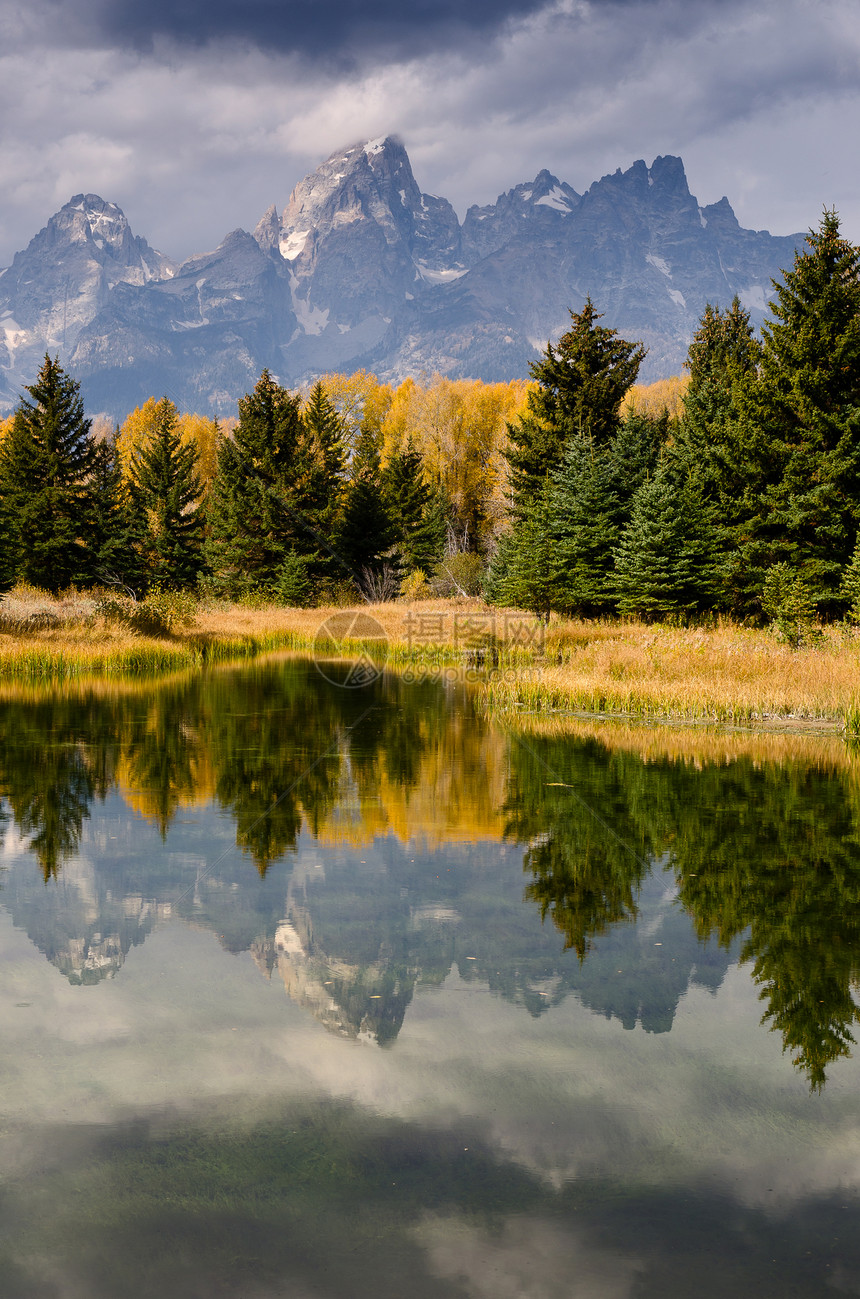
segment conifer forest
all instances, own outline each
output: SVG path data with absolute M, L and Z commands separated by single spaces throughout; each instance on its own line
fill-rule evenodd
M 179 411 L 169 397 L 153 398 L 114 429 L 86 416 L 76 380 L 49 354 L 12 415 L 0 425 L 0 584 L 5 591 L 20 581 L 55 593 L 71 586 L 114 589 L 136 600 L 155 589 L 301 606 L 357 599 L 483 594 L 492 603 L 549 614 L 687 622 L 723 615 L 746 624 L 776 623 L 789 639 L 814 620 L 860 620 L 860 250 L 842 237 L 836 212 L 827 211 L 775 288 L 770 320 L 757 338 L 741 301 L 707 305 L 690 347 L 679 401 L 638 401 L 636 380 L 646 350 L 601 324 L 600 304 L 588 300 L 571 314 L 570 327 L 532 366 L 530 383 L 492 384 L 436 377 L 389 385 L 366 373 L 323 376 L 303 392 L 287 391 L 268 370 L 239 404 L 237 418 L 223 423 Z

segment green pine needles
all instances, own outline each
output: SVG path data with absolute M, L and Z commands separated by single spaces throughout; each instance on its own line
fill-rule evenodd
M 130 496 L 136 517 L 139 560 L 147 587 L 194 588 L 202 569 L 203 513 L 200 504 L 202 489 L 197 473 L 197 452 L 193 446 L 182 442 L 178 429 L 178 413 L 173 403 L 166 397 L 157 404 L 155 428 L 151 440 L 134 454 L 131 469 Z
M 489 589 L 493 599 L 514 600 L 535 611 L 687 619 L 722 611 L 749 622 L 769 621 L 788 644 L 808 640 L 815 618 L 860 617 L 856 560 L 860 518 L 860 251 L 841 237 L 836 214 L 828 210 L 775 288 L 776 298 L 758 341 L 746 310 L 736 297 L 727 310 L 708 304 L 688 352 L 689 382 L 680 421 L 619 415 L 621 400 L 636 374 L 643 350 L 600 327 L 591 302 L 573 320 L 573 329 L 532 368 L 537 385 L 524 418 L 509 430 L 513 525 L 491 566 Z
M 85 582 L 90 575 L 90 558 L 86 541 L 91 510 L 90 478 L 95 466 L 95 451 L 90 422 L 85 416 L 78 385 L 65 374 L 57 359 L 46 356 L 35 383 L 29 387 L 16 412 L 12 429 L 0 446 L 0 492 L 5 539 L 1 565 L 7 580 L 23 580 L 55 593 L 74 583 Z

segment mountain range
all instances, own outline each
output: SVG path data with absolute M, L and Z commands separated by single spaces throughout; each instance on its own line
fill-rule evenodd
M 758 327 L 765 316 L 774 278 L 790 263 L 805 237 L 742 229 L 726 197 L 704 208 L 690 192 L 681 158 L 666 156 L 603 176 L 582 195 L 544 169 L 486 206 L 470 206 L 462 223 L 448 200 L 420 192 L 404 145 L 391 136 L 340 149 L 296 186 L 284 211 L 270 206 L 252 233 L 236 229 L 215 249 L 178 264 L 132 233 L 122 209 L 92 193 L 73 196 L 0 275 L 0 409 L 12 408 L 49 350 L 81 384 L 88 410 L 119 419 L 150 396 L 169 395 L 182 410 L 229 416 L 266 366 L 284 386 L 299 387 L 325 372 L 368 368 L 389 382 L 431 372 L 494 381 L 528 377 L 528 366 L 568 325 L 589 294 L 606 323 L 649 349 L 639 378 L 648 381 L 679 372 L 706 301 L 727 305 L 737 293 Z

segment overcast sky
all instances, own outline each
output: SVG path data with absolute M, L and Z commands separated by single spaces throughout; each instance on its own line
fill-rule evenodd
M 704 204 L 728 195 L 742 224 L 784 235 L 816 224 L 823 204 L 839 209 L 846 235 L 860 242 L 860 12 L 854 0 L 519 0 L 173 0 L 0 0 L 0 266 L 75 192 L 95 192 L 123 207 L 135 231 L 175 259 L 212 248 L 234 227 L 252 228 L 270 202 L 283 208 L 293 185 L 335 149 L 360 139 L 396 132 L 406 144 L 420 188 L 449 198 L 461 213 L 547 168 L 581 192 L 602 174 L 663 153 L 682 155 L 692 191 Z

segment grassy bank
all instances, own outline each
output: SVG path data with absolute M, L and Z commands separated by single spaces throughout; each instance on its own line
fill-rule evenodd
M 546 713 L 583 712 L 723 723 L 854 723 L 860 707 L 860 640 L 837 628 L 825 629 L 818 643 L 793 650 L 766 632 L 721 625 L 712 629 L 656 627 L 638 623 L 555 620 L 545 629 L 526 613 L 490 609 L 480 602 L 437 601 L 337 609 L 250 608 L 236 605 L 202 605 L 183 623 L 159 635 L 146 634 L 97 613 L 97 602 L 77 595 L 54 600 L 39 594 L 17 591 L 0 603 L 0 680 L 59 680 L 86 675 L 142 675 L 189 668 L 279 650 L 312 651 L 334 657 L 364 654 L 399 669 L 436 670 L 455 666 L 472 668 L 484 704 L 493 711 Z

